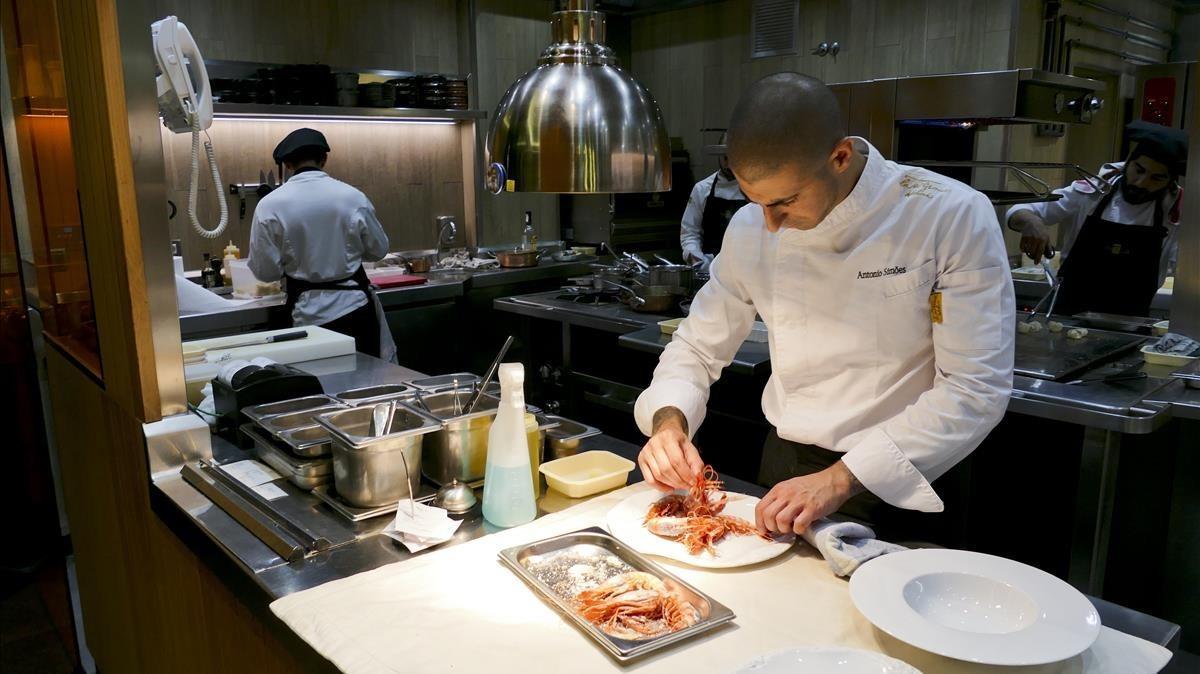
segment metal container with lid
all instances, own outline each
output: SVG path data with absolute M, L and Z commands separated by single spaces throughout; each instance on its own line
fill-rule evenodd
M 428 392 L 438 391 L 452 388 L 456 385 L 461 388 L 471 386 L 480 381 L 480 377 L 475 374 L 463 372 L 447 374 L 428 377 L 407 382 L 416 388 Z
M 582 440 L 602 434 L 601 430 L 563 417 L 548 414 L 544 418 L 546 422 L 557 423 L 557 427 L 551 427 L 546 431 L 547 447 L 551 459 L 563 458 L 578 453 Z
M 422 445 L 428 434 L 442 427 L 439 422 L 402 405 L 397 405 L 392 421 L 386 432 L 378 436 L 372 435 L 373 406 L 362 406 L 328 412 L 317 417 L 316 421 L 330 432 L 332 439 L 334 483 L 338 495 L 353 505 L 366 507 L 383 505 L 418 493 L 421 473 Z

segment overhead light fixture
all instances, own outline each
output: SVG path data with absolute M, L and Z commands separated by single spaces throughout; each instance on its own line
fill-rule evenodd
M 536 67 L 519 78 L 504 95 L 491 121 L 486 146 L 488 167 L 485 178 L 491 192 L 615 193 L 668 191 L 671 187 L 671 150 L 660 108 L 648 92 L 621 67 L 612 49 L 604 44 L 606 25 L 603 13 L 594 11 L 593 0 L 566 0 L 566 10 L 554 12 L 551 21 L 553 43 L 544 50 Z

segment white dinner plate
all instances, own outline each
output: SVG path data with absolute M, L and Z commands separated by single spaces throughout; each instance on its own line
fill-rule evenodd
M 917 549 L 881 556 L 864 564 L 851 577 L 850 590 L 853 603 L 876 627 L 902 641 L 929 652 L 966 661 L 1007 666 L 1044 664 L 1071 658 L 1089 648 L 1099 635 L 1100 619 L 1093 605 L 1078 591 L 1060 579 L 1038 569 L 1003 557 L 952 549 Z
M 814 646 L 792 648 L 757 657 L 736 671 L 732 674 L 920 674 L 919 670 L 899 660 L 877 653 L 854 648 Z
M 791 549 L 795 536 L 789 536 L 778 541 L 768 541 L 756 536 L 727 536 L 715 545 L 715 556 L 707 552 L 692 556 L 681 543 L 653 534 L 644 527 L 644 519 L 651 505 L 662 496 L 662 492 L 648 491 L 630 496 L 612 508 L 608 513 L 607 522 L 610 533 L 639 552 L 680 561 L 694 566 L 708 568 L 729 568 L 750 565 L 772 559 Z M 728 500 L 722 514 L 740 517 L 754 523 L 754 509 L 760 499 L 748 495 L 726 492 Z

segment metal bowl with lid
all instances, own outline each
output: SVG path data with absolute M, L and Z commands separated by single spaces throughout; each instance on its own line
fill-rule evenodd
M 385 505 L 418 493 L 420 480 L 423 442 L 429 434 L 442 428 L 439 422 L 402 405 L 397 405 L 392 421 L 386 432 L 377 436 L 372 434 L 373 406 L 362 406 L 325 413 L 316 418 L 317 422 L 329 431 L 332 438 L 334 483 L 337 494 L 353 505 L 364 507 Z

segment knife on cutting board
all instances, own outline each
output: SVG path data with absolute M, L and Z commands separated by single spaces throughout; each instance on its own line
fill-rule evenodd
M 208 351 L 214 351 L 225 350 L 242 347 L 298 340 L 308 338 L 308 332 L 304 330 L 298 330 L 290 332 L 260 337 L 233 343 L 190 349 L 185 348 L 183 354 L 185 363 L 198 362 L 204 360 Z

